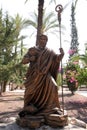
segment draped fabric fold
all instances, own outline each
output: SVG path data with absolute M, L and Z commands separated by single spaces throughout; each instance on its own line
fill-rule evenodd
M 33 112 L 35 107 L 36 108 L 34 113 L 37 115 L 46 115 L 50 113 L 53 113 L 53 111 L 56 107 L 59 108 L 60 108 L 58 96 L 58 88 L 56 83 L 56 79 L 59 66 L 60 62 L 61 61 L 57 61 L 58 57 L 54 52 L 47 49 L 47 48 L 43 50 L 39 50 L 38 48 L 31 48 L 35 50 L 33 54 L 29 54 L 32 56 L 34 55 L 35 57 L 35 61 L 30 62 L 29 68 L 27 73 L 26 75 L 26 79 L 25 84 L 24 82 L 26 88 L 24 98 L 24 108 L 22 109 L 29 111 L 27 112 L 31 111 L 30 107 L 32 106 Z

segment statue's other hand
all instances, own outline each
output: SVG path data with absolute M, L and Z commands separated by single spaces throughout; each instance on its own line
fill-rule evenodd
M 23 58 L 22 62 L 20 63 L 25 64 L 29 63 L 29 58 L 25 57 L 27 58 Z
M 64 51 L 63 48 L 59 48 L 61 54 L 64 55 Z

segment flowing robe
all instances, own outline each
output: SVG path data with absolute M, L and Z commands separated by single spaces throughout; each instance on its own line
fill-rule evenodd
M 55 108 L 59 108 L 60 110 L 60 106 L 58 96 L 58 88 L 56 82 L 57 74 L 61 59 L 62 59 L 63 55 L 61 54 L 58 55 L 51 51 L 46 48 L 42 50 L 35 47 L 33 47 L 26 55 L 24 58 L 27 56 L 29 57 L 29 60 L 30 63 L 28 71 L 26 75 L 26 80 L 24 84 L 26 89 L 25 88 L 24 102 L 24 106 L 23 110 L 28 111 L 32 116 L 32 114 L 37 115 L 45 115 L 54 113 Z M 30 60 L 33 57 L 34 60 Z M 33 108 L 33 112 L 31 112 L 32 110 Z M 37 109 L 34 109 L 35 108 Z

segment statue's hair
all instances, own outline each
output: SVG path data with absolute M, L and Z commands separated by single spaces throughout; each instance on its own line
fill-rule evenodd
M 47 35 L 42 34 L 41 33 L 40 38 L 43 37 L 45 37 L 48 42 L 48 38 Z

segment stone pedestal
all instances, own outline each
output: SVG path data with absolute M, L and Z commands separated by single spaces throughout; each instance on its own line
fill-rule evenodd
M 68 124 L 68 116 L 66 115 L 61 115 L 55 114 L 51 114 L 45 117 L 46 123 L 48 125 L 54 128 L 67 126 Z
M 33 116 L 27 116 L 20 118 L 19 116 L 16 120 L 16 122 L 17 124 L 22 127 L 34 128 L 38 128 L 42 126 L 42 124 L 43 126 L 45 121 L 43 117 L 44 116 L 37 116 L 39 117 Z
M 32 116 L 28 115 L 23 117 L 18 117 L 16 121 L 17 124 L 22 127 L 35 128 L 39 128 L 44 125 L 47 125 L 53 128 L 62 127 L 66 126 L 67 124 L 68 126 L 68 116 L 66 115 L 52 114 L 50 114 L 46 116 Z

